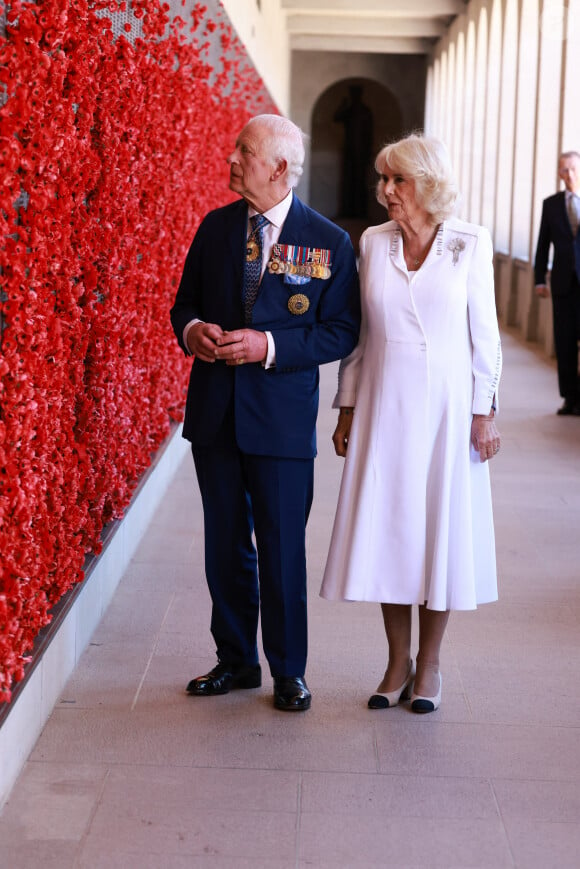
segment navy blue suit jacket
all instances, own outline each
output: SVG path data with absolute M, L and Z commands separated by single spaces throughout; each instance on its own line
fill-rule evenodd
M 305 205 L 295 195 L 278 243 L 331 250 L 331 275 L 328 279 L 312 278 L 303 284 L 291 284 L 292 276 L 264 273 L 254 308 L 251 328 L 272 333 L 276 352 L 276 366 L 267 370 L 259 363 L 228 367 L 224 362 L 207 363 L 194 360 L 189 384 L 184 425 L 184 437 L 199 446 L 211 444 L 233 400 L 237 443 L 241 451 L 261 455 L 295 458 L 312 458 L 316 453 L 315 427 L 318 408 L 319 365 L 348 356 L 357 343 L 360 321 L 359 291 L 354 252 L 348 235 L 340 228 Z M 248 213 L 246 201 L 240 200 L 209 213 L 201 223 L 188 254 L 171 317 L 176 336 L 183 350 L 183 329 L 194 318 L 217 324 L 229 331 L 244 328 L 243 279 Z M 295 293 L 306 294 L 310 303 L 308 311 L 300 315 L 290 313 L 287 300 Z
M 574 285 L 575 267 L 574 238 L 568 217 L 565 200 L 565 193 L 562 191 L 549 197 L 544 200 L 535 258 L 535 284 L 545 284 L 548 265 L 550 243 L 554 249 L 553 263 L 550 282 L 552 296 L 567 295 Z

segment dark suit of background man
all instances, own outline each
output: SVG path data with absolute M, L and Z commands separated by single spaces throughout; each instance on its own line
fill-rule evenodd
M 546 298 L 551 294 L 546 284 L 546 274 L 548 270 L 550 245 L 554 247 L 550 282 L 553 310 L 554 337 L 560 395 L 564 398 L 564 403 L 557 413 L 561 415 L 580 415 L 580 387 L 578 377 L 578 340 L 580 336 L 580 233 L 578 229 L 580 222 L 580 154 L 576 152 L 566 152 L 561 155 L 559 161 L 559 176 L 564 182 L 566 189 L 544 200 L 535 260 L 535 282 L 538 295 Z
M 274 706 L 283 710 L 308 710 L 312 699 L 304 678 L 307 653 L 305 529 L 312 501 L 318 403 L 319 365 L 347 356 L 357 343 L 360 316 L 357 272 L 349 235 L 301 202 L 291 191 L 302 171 L 304 148 L 302 132 L 287 119 L 270 114 L 253 118 L 242 131 L 229 158 L 230 188 L 243 198 L 209 213 L 200 225 L 189 252 L 171 315 L 173 328 L 183 350 L 195 355 L 187 397 L 183 436 L 190 440 L 204 510 L 206 575 L 212 600 L 211 630 L 217 647 L 218 664 L 208 674 L 190 680 L 187 693 L 204 696 L 227 693 L 231 688 L 254 688 L 262 685 L 257 645 L 258 616 L 260 611 L 263 647 L 274 681 Z M 246 261 L 255 261 L 259 247 L 251 219 L 255 214 L 266 216 L 258 293 L 250 313 L 248 283 Z

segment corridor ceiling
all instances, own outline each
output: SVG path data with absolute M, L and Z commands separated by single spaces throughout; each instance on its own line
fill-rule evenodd
M 291 50 L 296 50 L 345 52 L 422 54 L 430 52 L 435 42 L 442 36 L 453 19 L 465 9 L 467 0 L 281 0 L 281 5 L 286 15 Z

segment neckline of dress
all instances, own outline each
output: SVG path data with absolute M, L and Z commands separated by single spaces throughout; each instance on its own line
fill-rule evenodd
M 432 245 L 425 258 L 421 266 L 426 262 L 434 248 L 437 256 L 441 256 L 443 252 L 443 235 L 445 227 L 445 221 L 442 221 L 439 227 L 435 238 Z M 402 248 L 403 242 L 401 229 L 398 224 L 397 224 L 391 240 L 390 251 L 390 256 L 394 259 L 397 254 Z M 420 269 L 415 270 L 412 272 L 407 269 L 408 274 L 415 273 Z

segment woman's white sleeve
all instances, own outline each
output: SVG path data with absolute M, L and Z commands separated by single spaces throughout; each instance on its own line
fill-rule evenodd
M 469 270 L 467 291 L 469 326 L 472 344 L 472 363 L 474 382 L 474 389 L 472 410 L 473 414 L 488 414 L 493 402 L 498 408 L 498 389 L 502 366 L 502 351 L 495 302 L 493 262 L 493 246 L 488 230 L 480 227 Z
M 365 308 L 365 286 L 367 279 L 367 275 L 365 251 L 366 246 L 364 233 L 360 241 L 359 275 L 361 299 L 361 325 L 358 343 L 349 356 L 340 361 L 338 376 L 338 390 L 332 405 L 333 408 L 348 407 L 354 407 L 356 402 L 357 387 L 367 334 L 367 320 Z

